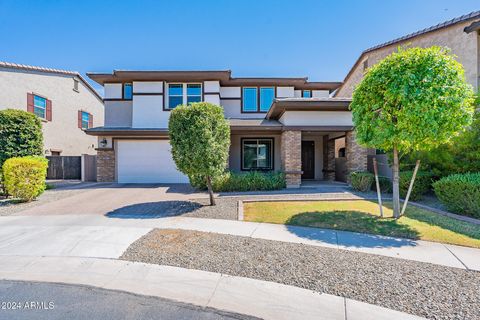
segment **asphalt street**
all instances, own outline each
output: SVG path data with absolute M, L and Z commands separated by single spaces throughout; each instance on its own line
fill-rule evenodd
M 0 285 L 0 320 L 39 319 L 85 319 L 92 320 L 99 319 L 103 320 L 134 319 L 180 319 L 190 320 L 194 319 L 203 320 L 232 319 L 255 319 L 251 317 L 221 311 L 209 308 L 203 308 L 154 297 L 141 296 L 123 292 L 108 290 L 85 286 L 49 283 L 14 281 L 1 280 Z

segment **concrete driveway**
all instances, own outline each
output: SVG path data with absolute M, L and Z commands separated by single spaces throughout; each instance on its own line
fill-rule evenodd
M 165 201 L 183 201 L 194 198 L 206 198 L 206 194 L 196 192 L 187 184 L 112 184 L 99 183 L 97 184 L 89 184 L 85 186 L 69 187 L 65 187 L 71 189 L 78 188 L 78 193 L 73 192 L 68 197 L 46 203 L 42 203 L 40 198 L 38 205 L 33 206 L 15 213 L 15 215 L 59 215 L 78 214 L 105 215 L 113 211 L 127 207 L 134 207 L 139 204 L 148 205 L 149 210 L 156 211 L 156 204 Z M 51 192 L 58 192 L 62 187 L 57 190 L 51 190 Z

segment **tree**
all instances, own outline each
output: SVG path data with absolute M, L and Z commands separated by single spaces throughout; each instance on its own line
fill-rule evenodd
M 361 82 L 354 91 L 351 106 L 358 142 L 367 147 L 381 149 L 393 153 L 393 203 L 394 217 L 398 218 L 400 214 L 399 187 L 399 152 L 404 153 L 420 150 L 428 150 L 448 141 L 471 123 L 473 111 L 474 94 L 471 86 L 466 83 L 462 65 L 450 53 L 448 49 L 435 46 L 428 48 L 420 48 L 400 49 L 369 69 Z
M 170 141 L 172 148 L 172 155 L 178 169 L 185 174 L 191 179 L 194 177 L 201 177 L 205 179 L 210 197 L 210 204 L 215 206 L 212 187 L 212 178 L 222 174 L 225 170 L 228 158 L 230 142 L 230 130 L 228 121 L 224 118 L 223 109 L 219 106 L 208 103 L 201 102 L 199 103 L 193 103 L 186 106 L 179 106 L 172 110 L 169 121 L 169 127 Z
M 41 120 L 33 114 L 20 110 L 8 109 L 0 111 L 0 168 L 6 159 L 13 157 L 32 156 L 38 155 L 39 156 L 43 155 L 43 138 Z

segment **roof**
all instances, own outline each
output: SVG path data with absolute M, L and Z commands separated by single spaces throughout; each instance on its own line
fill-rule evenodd
M 69 75 L 78 77 L 92 92 L 100 101 L 102 98 L 94 88 L 88 83 L 86 79 L 81 76 L 79 72 L 59 69 L 49 68 L 36 66 L 26 65 L 14 63 L 0 61 L 0 67 L 2 68 L 21 69 L 19 70 L 34 71 L 41 72 L 58 74 L 65 75 Z
M 479 11 L 475 11 L 447 21 L 438 24 L 415 32 L 406 35 L 378 45 L 369 48 L 363 51 L 350 70 L 344 79 L 343 83 L 337 88 L 340 89 L 346 82 L 355 69 L 362 59 L 363 56 L 368 53 L 385 47 L 405 41 L 421 35 L 436 31 L 460 23 L 475 19 L 480 19 L 480 9 Z M 473 23 L 470 27 L 465 28 L 464 31 L 468 33 L 475 30 L 475 26 L 472 27 Z M 471 26 L 472 30 L 468 31 Z
M 282 99 L 275 99 L 266 116 L 264 117 L 267 119 L 273 119 L 277 120 L 282 116 L 285 111 L 348 111 L 352 99 L 346 98 L 286 98 Z
M 134 70 L 115 70 L 111 73 L 96 73 L 90 72 L 86 74 L 89 78 L 102 85 L 106 83 L 141 81 L 153 81 L 157 80 L 176 81 L 198 81 L 219 80 L 222 86 L 246 86 L 250 85 L 254 86 L 269 85 L 283 85 L 288 86 L 292 85 L 300 89 L 310 89 L 327 90 L 332 91 L 338 88 L 342 82 L 308 82 L 308 77 L 245 77 L 235 78 L 231 76 L 231 70 L 225 70 L 191 71 L 170 71 L 152 70 L 148 71 Z
M 258 119 L 228 119 L 229 121 L 231 130 L 236 131 L 267 130 L 280 130 L 283 125 L 276 120 Z

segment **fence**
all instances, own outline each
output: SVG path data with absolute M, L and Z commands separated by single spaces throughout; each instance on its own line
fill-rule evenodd
M 47 156 L 49 163 L 47 173 L 47 179 L 81 179 L 81 156 Z
M 84 181 L 96 181 L 97 173 L 96 159 L 96 155 L 89 155 L 86 154 L 82 155 L 82 175 L 81 180 Z

